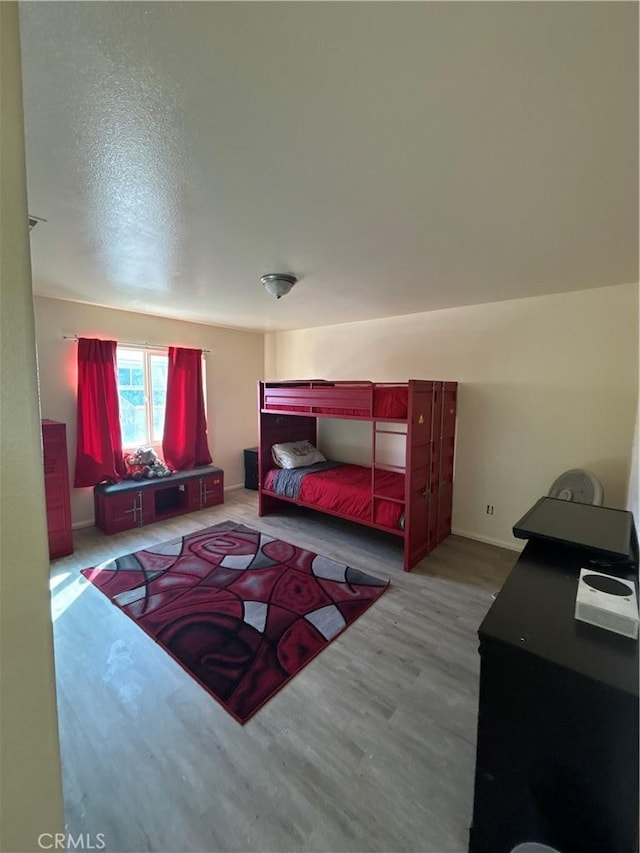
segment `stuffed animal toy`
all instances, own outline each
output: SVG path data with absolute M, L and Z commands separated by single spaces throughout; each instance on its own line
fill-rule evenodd
M 128 477 L 135 480 L 161 478 L 169 476 L 172 472 L 157 455 L 153 448 L 149 447 L 140 447 L 134 453 L 128 454 L 125 458 L 128 470 Z

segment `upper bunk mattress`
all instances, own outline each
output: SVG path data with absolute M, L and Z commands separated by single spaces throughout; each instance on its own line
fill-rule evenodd
M 336 385 L 330 393 L 344 397 L 346 406 L 332 406 L 322 405 L 322 396 L 326 396 L 327 386 L 313 389 L 293 386 L 287 389 L 288 393 L 286 399 L 281 402 L 270 399 L 265 400 L 264 410 L 294 411 L 311 414 L 333 415 L 337 417 L 365 417 L 388 418 L 392 420 L 403 420 L 407 418 L 408 410 L 408 387 L 400 385 L 385 385 L 373 386 L 373 416 L 370 402 L 355 406 L 347 406 L 350 386 Z M 298 395 L 304 404 L 298 405 L 294 401 Z M 317 394 L 316 401 L 313 395 Z

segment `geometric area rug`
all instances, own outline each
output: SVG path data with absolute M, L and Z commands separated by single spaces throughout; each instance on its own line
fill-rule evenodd
M 225 522 L 109 561 L 81 573 L 142 628 L 242 724 L 384 593 L 388 582 L 234 522 Z

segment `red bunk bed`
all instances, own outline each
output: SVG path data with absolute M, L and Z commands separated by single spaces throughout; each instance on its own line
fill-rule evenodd
M 259 422 L 258 469 L 260 517 L 275 511 L 285 502 L 297 504 L 386 531 L 404 539 L 404 569 L 409 570 L 450 534 L 455 440 L 457 382 L 410 380 L 405 383 L 375 383 L 367 381 L 333 382 L 322 380 L 302 380 L 285 382 L 259 382 Z M 337 418 L 369 421 L 372 425 L 372 467 L 338 463 L 321 463 L 284 473 L 274 462 L 273 446 L 305 441 L 317 447 L 317 418 Z M 405 435 L 404 464 L 390 465 L 377 461 L 376 450 L 380 434 Z

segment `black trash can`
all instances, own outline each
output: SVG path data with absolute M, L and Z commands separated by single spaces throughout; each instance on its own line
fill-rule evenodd
M 247 449 L 244 450 L 245 480 L 245 488 L 247 489 L 258 490 L 258 447 Z

